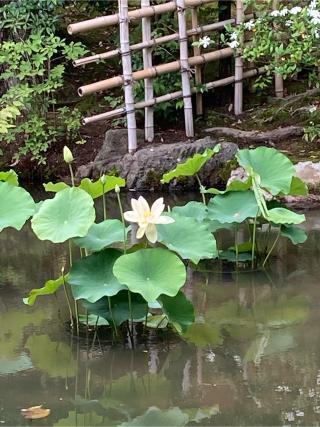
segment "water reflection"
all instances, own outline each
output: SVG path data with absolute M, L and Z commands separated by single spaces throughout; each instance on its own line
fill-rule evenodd
M 281 425 L 285 424 L 318 425 L 320 410 L 320 343 L 319 232 L 317 226 L 304 246 L 294 247 L 284 240 L 279 250 L 279 256 L 268 273 L 258 272 L 253 274 L 228 272 L 212 273 L 190 271 L 185 291 L 195 304 L 197 312 L 196 322 L 186 333 L 184 340 L 165 334 L 160 341 L 154 332 L 150 335 L 148 343 L 142 344 L 132 351 L 122 345 L 112 346 L 100 335 L 92 346 L 92 337 L 78 340 L 70 335 L 63 322 L 66 316 L 63 298 L 45 297 L 32 308 L 23 305 L 21 298 L 31 288 L 58 274 L 59 264 L 65 262 L 64 248 L 36 241 L 27 228 L 21 235 L 13 231 L 1 233 L 0 314 L 0 422 L 4 425 L 23 425 L 27 422 L 20 415 L 20 408 L 41 404 L 51 409 L 51 416 L 34 425 L 82 426 L 223 425 Z M 312 227 L 317 222 L 312 214 Z

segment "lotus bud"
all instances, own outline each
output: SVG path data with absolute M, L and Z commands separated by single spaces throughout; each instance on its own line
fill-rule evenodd
M 73 162 L 74 160 L 74 158 L 70 149 L 66 146 L 64 146 L 63 151 L 63 157 L 65 162 L 69 164 Z
M 118 195 L 120 192 L 120 188 L 118 184 L 116 184 L 115 187 L 115 191 Z
M 105 186 L 106 180 L 106 176 L 104 173 L 100 178 L 100 180 L 103 186 L 104 184 Z

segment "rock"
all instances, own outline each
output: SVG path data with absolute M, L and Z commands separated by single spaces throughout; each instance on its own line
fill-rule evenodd
M 89 172 L 91 177 L 97 177 L 104 173 L 116 173 L 127 180 L 127 187 L 130 189 L 143 190 L 157 190 L 161 189 L 160 179 L 164 173 L 176 167 L 177 163 L 182 162 L 197 152 L 202 152 L 207 148 L 213 148 L 218 142 L 209 136 L 192 142 L 184 142 L 168 144 L 149 145 L 145 148 L 140 148 L 133 154 L 127 154 L 127 135 L 126 130 L 113 130 L 107 132 L 104 144 L 101 150 L 96 157 L 91 168 L 87 169 L 83 168 L 78 172 L 78 176 L 84 172 Z M 232 143 L 224 142 L 219 153 L 212 158 L 202 169 L 200 176 L 204 186 L 210 187 L 224 183 L 221 177 L 228 161 L 234 158 L 235 153 L 238 148 L 236 144 Z M 175 180 L 169 184 L 169 188 L 175 190 L 199 188 L 195 177 L 185 178 Z M 145 144 L 143 140 L 143 133 L 139 132 L 139 137 L 138 148 Z
M 296 175 L 301 179 L 310 187 L 317 187 L 320 183 L 320 162 L 316 163 L 314 163 L 310 161 L 306 161 L 304 162 L 298 162 L 295 166 L 296 171 Z

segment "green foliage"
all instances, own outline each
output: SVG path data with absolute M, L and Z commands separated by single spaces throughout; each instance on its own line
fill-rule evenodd
M 43 287 L 38 289 L 32 289 L 29 293 L 28 297 L 24 298 L 23 301 L 26 304 L 32 306 L 35 302 L 38 296 L 45 295 L 51 295 L 57 292 L 57 291 L 64 283 L 64 281 L 68 279 L 68 276 L 62 277 L 64 276 L 61 276 L 57 279 L 53 280 L 49 280 L 45 283 Z
M 57 91 L 64 87 L 64 75 L 67 62 L 71 61 L 85 54 L 86 50 L 81 43 L 68 42 L 55 34 L 57 19 L 55 8 L 64 2 L 60 0 L 49 0 L 41 1 L 33 0 L 26 2 L 20 0 L 16 2 L 11 2 L 0 8 L 4 18 L 1 25 L 4 30 L 10 29 L 12 37 L 5 39 L 2 44 L 0 56 L 1 80 L 6 82 L 5 91 L 0 100 L 0 130 L 3 144 L 7 143 L 18 142 L 18 150 L 14 155 L 14 159 L 18 161 L 21 157 L 28 156 L 38 163 L 45 163 L 46 152 L 52 143 L 60 139 L 66 139 L 73 142 L 84 143 L 79 133 L 80 124 L 80 113 L 76 109 L 71 111 L 67 106 L 54 111 Z

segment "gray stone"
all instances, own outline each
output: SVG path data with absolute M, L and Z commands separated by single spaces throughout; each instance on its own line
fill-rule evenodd
M 125 178 L 129 189 L 144 190 L 158 190 L 162 189 L 160 182 L 162 174 L 176 167 L 177 163 L 185 161 L 189 157 L 198 152 L 202 152 L 207 148 L 213 148 L 218 142 L 210 137 L 206 137 L 192 142 L 184 142 L 168 144 L 149 145 L 145 148 L 140 148 L 133 154 L 127 154 L 127 141 L 126 130 L 114 130 L 106 132 L 106 138 L 102 148 L 96 157 L 91 167 L 87 169 L 90 170 L 90 176 L 97 177 L 104 173 L 116 173 Z M 225 179 L 221 179 L 221 170 L 223 170 L 229 160 L 233 159 L 238 148 L 236 144 L 232 143 L 224 142 L 219 153 L 212 158 L 202 169 L 200 175 L 202 182 L 206 187 L 215 186 L 224 183 Z M 172 181 L 168 188 L 173 190 L 190 189 L 198 188 L 198 184 L 193 176 L 189 178 L 182 178 Z M 143 132 L 139 137 L 139 141 L 138 146 L 141 146 L 143 138 Z M 80 173 L 86 172 L 85 168 L 81 169 Z
M 296 171 L 296 175 L 301 179 L 310 187 L 315 187 L 319 186 L 320 182 L 320 163 L 314 163 L 310 161 L 306 161 L 304 162 L 298 162 L 295 166 Z

